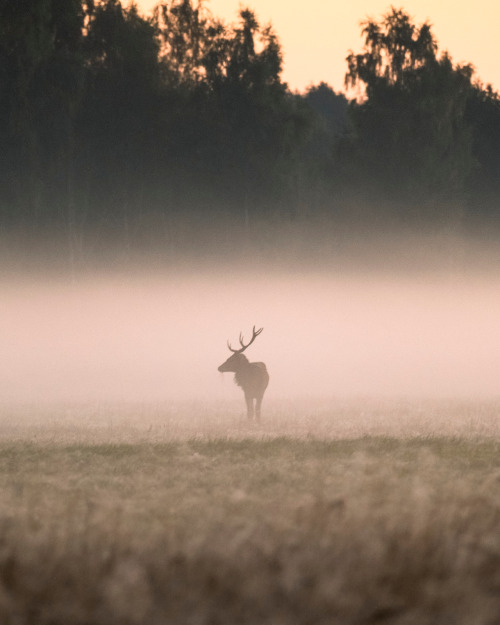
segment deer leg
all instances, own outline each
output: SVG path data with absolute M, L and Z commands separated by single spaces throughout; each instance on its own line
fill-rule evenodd
M 253 397 L 249 394 L 245 394 L 245 399 L 247 407 L 247 418 L 251 420 L 252 420 L 254 416 Z
M 257 421 L 260 421 L 261 411 L 261 406 L 263 398 L 263 395 L 261 395 L 256 398 L 255 415 Z

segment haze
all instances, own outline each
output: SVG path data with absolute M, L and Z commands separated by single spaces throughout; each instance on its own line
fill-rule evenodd
M 237 345 L 240 330 L 248 337 L 254 324 L 265 330 L 248 351 L 249 360 L 267 362 L 271 377 L 267 398 L 388 396 L 395 397 L 492 397 L 498 395 L 500 363 L 500 281 L 493 272 L 433 271 L 397 271 L 337 262 L 322 270 L 310 267 L 285 269 L 256 263 L 244 269 L 218 265 L 211 269 L 182 269 L 174 267 L 80 276 L 76 281 L 63 278 L 16 276 L 4 277 L 0 305 L 2 357 L 0 365 L 0 395 L 4 402 L 167 401 L 183 398 L 206 401 L 240 398 L 241 391 L 233 385 L 231 374 L 220 375 L 216 368 L 228 356 L 227 339 Z

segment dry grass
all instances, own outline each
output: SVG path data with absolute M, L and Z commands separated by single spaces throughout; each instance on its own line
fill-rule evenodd
M 292 400 L 264 400 L 262 423 L 256 425 L 246 420 L 243 397 L 224 403 L 179 401 L 171 403 L 138 404 L 26 405 L 0 405 L 0 441 L 18 440 L 57 444 L 80 443 L 98 444 L 105 443 L 133 443 L 142 442 L 157 443 L 204 438 L 257 439 L 281 437 L 327 439 L 348 439 L 369 436 L 383 436 L 395 438 L 413 438 L 417 437 L 500 438 L 500 401 L 416 400 L 351 400 L 336 398 Z
M 66 625 L 247 624 L 362 624 L 366 623 L 494 625 L 500 613 L 500 444 L 497 404 L 324 403 L 312 407 L 271 405 L 261 427 L 234 418 L 233 406 L 65 407 L 40 409 L 3 407 L 0 429 L 0 623 L 7 625 Z

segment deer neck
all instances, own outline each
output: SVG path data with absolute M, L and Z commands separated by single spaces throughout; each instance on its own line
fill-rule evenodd
M 250 363 L 246 357 L 243 357 L 240 361 L 235 369 L 235 374 L 234 378 L 236 383 L 241 386 L 241 383 L 245 381 L 246 376 L 244 375 L 250 366 Z

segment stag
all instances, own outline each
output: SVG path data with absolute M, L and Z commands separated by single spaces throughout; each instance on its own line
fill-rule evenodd
M 263 362 L 249 362 L 243 352 L 252 344 L 255 339 L 263 330 L 263 327 L 256 331 L 254 325 L 251 339 L 246 345 L 244 342 L 242 332 L 239 338 L 241 349 L 233 349 L 228 341 L 227 345 L 232 354 L 223 364 L 218 367 L 218 372 L 235 372 L 234 382 L 241 387 L 244 393 L 247 407 L 247 418 L 260 420 L 261 406 L 263 396 L 269 382 L 269 376 L 266 366 Z

